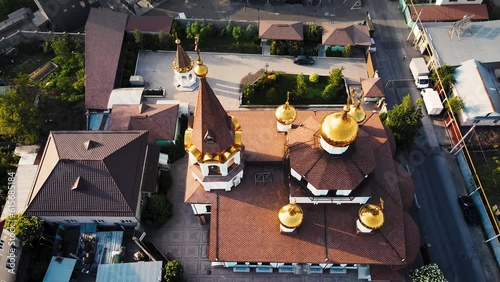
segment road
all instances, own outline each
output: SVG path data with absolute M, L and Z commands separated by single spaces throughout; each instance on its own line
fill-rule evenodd
M 423 128 L 421 136 L 417 139 L 413 148 L 403 156 L 402 162 L 409 165 L 416 187 L 416 195 L 420 208 L 418 212 L 418 220 L 420 224 L 422 236 L 422 244 L 430 244 L 428 249 L 431 260 L 439 265 L 448 281 L 500 281 L 498 270 L 487 245 L 483 243 L 484 237 L 479 227 L 469 227 L 465 222 L 457 202 L 458 194 L 465 194 L 465 186 L 461 175 L 458 170 L 456 162 L 441 145 L 446 137 L 443 133 L 444 129 L 434 126 L 435 121 L 426 115 L 424 109 Z M 400 102 L 404 96 L 410 94 L 413 101 L 420 98 L 420 94 L 413 84 L 408 65 L 411 58 L 420 56 L 407 39 L 409 31 L 403 19 L 402 15 L 397 9 L 397 2 L 377 1 L 377 8 L 370 11 L 375 24 L 377 48 L 376 59 L 378 66 L 379 74 L 386 83 L 386 99 L 389 109 Z

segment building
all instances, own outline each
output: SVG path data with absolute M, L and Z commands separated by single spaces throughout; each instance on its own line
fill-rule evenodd
M 48 222 L 66 225 L 88 223 L 96 223 L 100 225 L 111 225 L 120 224 L 126 226 L 135 226 L 139 223 L 141 206 L 142 201 L 147 193 L 154 191 L 156 182 L 158 158 L 158 151 L 148 145 L 148 131 L 57 131 L 50 134 L 31 189 L 28 195 L 24 210 L 24 216 L 36 216 Z
M 185 136 L 185 144 L 189 159 L 186 182 L 185 201 L 202 222 L 210 222 L 209 258 L 213 266 L 231 267 L 235 272 L 271 272 L 275 269 L 283 273 L 346 273 L 348 269 L 357 270 L 359 279 L 404 281 L 404 268 L 416 258 L 420 244 L 419 229 L 408 212 L 413 200 L 414 186 L 411 178 L 403 167 L 394 161 L 395 143 L 390 133 L 386 131 L 376 112 L 364 112 L 360 100 L 353 104 L 350 98 L 345 108 L 332 111 L 297 110 L 287 102 L 276 109 L 245 110 L 225 112 L 206 79 L 208 69 L 199 56 L 194 71 L 200 80 L 196 109 Z
M 334 47 L 331 49 L 337 49 L 340 47 L 341 51 L 345 46 L 349 45 L 353 47 L 360 47 L 366 50 L 371 44 L 370 38 L 369 29 L 367 25 L 362 25 L 350 23 L 323 23 L 322 26 L 323 30 L 322 39 L 322 44 L 325 48 Z
M 191 91 L 195 90 L 198 86 L 199 81 L 193 71 L 193 67 L 194 65 L 193 61 L 187 54 L 182 47 L 180 39 L 176 39 L 175 44 L 176 42 L 177 48 L 176 53 L 176 57 L 172 64 L 172 67 L 174 71 L 174 79 L 173 84 L 178 91 Z
M 97 1 L 93 0 L 35 0 L 35 2 L 41 12 L 50 22 L 54 31 L 67 32 L 72 32 L 84 26 L 90 11 L 92 2 L 93 3 Z
M 500 84 L 499 82 L 500 72 L 496 76 L 494 71 L 477 60 L 472 59 L 461 63 L 461 64 L 455 71 L 455 78 L 456 82 L 453 88 L 453 95 L 459 97 L 464 103 L 464 108 L 456 114 L 461 126 L 470 126 L 474 124 L 478 126 L 486 126 L 499 125 L 500 117 Z

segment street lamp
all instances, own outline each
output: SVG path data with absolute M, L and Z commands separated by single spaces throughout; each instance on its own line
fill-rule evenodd
M 265 65 L 265 74 L 267 74 L 269 65 L 267 62 Z

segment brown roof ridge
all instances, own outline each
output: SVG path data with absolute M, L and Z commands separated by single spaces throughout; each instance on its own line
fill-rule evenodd
M 227 113 L 223 107 L 205 78 L 201 78 L 198 93 L 198 97 L 193 120 L 193 127 L 191 143 L 204 153 L 209 153 L 213 154 L 222 152 L 231 146 L 234 142 L 234 127 L 232 124 L 231 118 Z M 207 132 L 210 132 L 211 141 L 204 140 Z

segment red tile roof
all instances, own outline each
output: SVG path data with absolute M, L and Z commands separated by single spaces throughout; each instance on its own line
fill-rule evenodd
M 261 20 L 259 23 L 259 38 L 264 39 L 282 40 L 286 40 L 303 41 L 303 23 L 298 21 L 290 21 L 268 20 Z
M 193 61 L 192 60 L 187 54 L 181 45 L 182 44 L 177 44 L 175 63 L 174 67 L 178 70 L 183 70 L 188 69 L 188 70 L 192 69 L 193 65 Z
M 85 105 L 87 109 L 96 109 L 103 110 L 107 109 L 107 105 L 110 93 L 116 85 L 116 79 L 121 50 L 127 19 L 127 14 L 113 12 L 103 9 L 91 9 L 85 28 L 85 70 L 86 76 Z
M 228 115 L 205 78 L 201 78 L 198 90 L 198 97 L 193 120 L 193 130 L 191 139 L 191 143 L 204 153 L 209 153 L 213 154 L 222 152 L 232 146 L 234 142 L 234 128 L 231 119 Z M 208 142 L 205 140 L 207 136 L 213 137 L 213 142 Z
M 370 37 L 368 27 L 365 25 L 361 25 L 345 23 L 337 23 L 333 24 L 327 23 L 322 24 L 323 29 L 322 42 L 323 45 L 336 45 L 343 46 L 347 45 L 356 46 L 371 46 Z
M 158 33 L 162 31 L 168 34 L 170 32 L 173 20 L 174 19 L 170 17 L 160 16 L 129 16 L 126 26 L 126 32 L 132 32 L 137 29 L 142 32 L 153 33 Z
M 422 11 L 420 16 L 420 20 L 424 22 L 431 21 L 456 21 L 461 20 L 464 16 L 469 15 L 467 16 L 474 15 L 472 18 L 473 21 L 488 20 L 489 18 L 486 4 L 459 4 L 455 5 L 409 5 L 408 8 L 411 14 L 411 17 L 414 22 L 417 18 L 418 14 Z
M 29 203 L 26 211 L 26 215 L 45 216 L 135 216 L 140 191 L 147 144 L 148 133 L 144 131 L 111 132 L 95 131 L 60 131 L 50 133 L 47 143 L 32 190 L 28 198 Z
M 154 144 L 156 140 L 174 140 L 175 138 L 178 116 L 179 105 L 170 104 L 141 104 L 139 105 L 114 105 L 111 112 L 108 130 L 114 131 L 133 130 L 149 130 L 149 144 Z
M 379 98 L 385 97 L 384 92 L 384 88 L 383 81 L 379 78 L 361 78 L 360 80 L 362 89 L 364 93 L 364 97 L 373 98 L 381 97 Z

